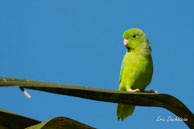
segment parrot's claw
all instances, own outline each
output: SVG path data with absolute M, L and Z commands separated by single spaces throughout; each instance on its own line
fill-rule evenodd
M 138 89 L 130 89 L 129 92 L 140 92 L 140 90 Z
M 145 93 L 153 93 L 157 94 L 159 92 L 151 90 L 149 91 L 142 91 Z

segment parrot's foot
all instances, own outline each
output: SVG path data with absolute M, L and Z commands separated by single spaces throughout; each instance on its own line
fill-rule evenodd
M 155 94 L 159 93 L 156 91 L 150 90 L 148 91 L 142 91 L 145 93 L 157 93 Z
M 129 89 L 129 92 L 140 92 L 140 90 L 138 89 Z

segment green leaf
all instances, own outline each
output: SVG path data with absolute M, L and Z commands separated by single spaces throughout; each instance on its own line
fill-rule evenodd
M 53 119 L 49 120 L 45 122 L 41 122 L 33 119 L 16 114 L 2 109 L 0 109 L 0 129 L 25 129 L 23 128 L 30 129 L 76 129 L 94 129 L 94 128 L 81 123 L 71 119 L 63 117 L 57 117 Z
M 166 94 L 162 94 L 142 93 L 131 93 L 122 91 L 110 90 L 99 89 L 79 86 L 69 85 L 58 84 L 45 82 L 35 81 L 22 79 L 10 78 L 0 78 L 0 86 L 19 86 L 25 88 L 37 90 L 44 91 L 52 93 L 60 94 L 78 97 L 95 100 L 108 102 L 119 103 L 134 105 L 139 106 L 160 107 L 164 108 L 172 112 L 181 118 L 187 119 L 187 121 L 183 121 L 187 124 L 188 127 L 193 128 L 194 128 L 194 115 L 181 101 L 174 97 L 170 95 Z
M 26 117 L 10 112 L 2 109 L 0 109 L 0 129 L 23 129 L 29 126 L 34 125 L 40 123 L 39 121 Z
M 95 129 L 92 127 L 90 127 L 74 120 L 68 118 L 62 117 L 56 117 L 56 118 L 49 120 L 45 122 L 43 122 L 39 124 L 32 126 L 31 126 L 26 129 Z

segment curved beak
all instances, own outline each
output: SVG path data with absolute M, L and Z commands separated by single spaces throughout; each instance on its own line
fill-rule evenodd
M 128 39 L 124 39 L 123 43 L 124 41 L 124 45 L 126 48 L 130 48 L 129 47 L 128 45 L 129 41 Z

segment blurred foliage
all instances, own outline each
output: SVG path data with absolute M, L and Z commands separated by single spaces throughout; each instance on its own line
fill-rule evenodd
M 47 121 L 43 122 L 38 121 L 33 119 L 16 114 L 2 109 L 0 109 L 0 129 L 35 129 L 95 129 L 92 127 L 90 127 L 86 125 L 71 119 L 63 117 L 57 117 Z

